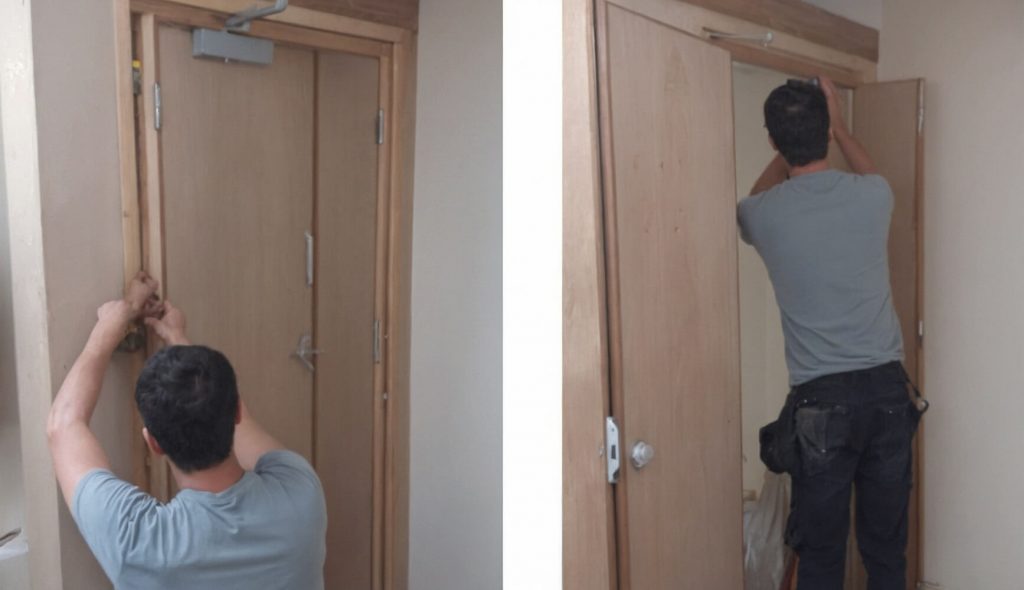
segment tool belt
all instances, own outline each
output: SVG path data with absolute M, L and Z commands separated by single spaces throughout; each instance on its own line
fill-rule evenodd
M 800 446 L 797 435 L 795 414 L 797 409 L 798 392 L 805 385 L 794 388 L 786 400 L 777 420 L 759 428 L 760 458 L 769 470 L 775 473 L 785 473 L 796 474 L 800 472 Z M 920 418 L 929 407 L 929 402 L 923 398 L 919 390 L 910 378 L 902 364 L 897 362 L 892 368 L 886 364 L 866 371 L 898 369 L 905 381 L 915 411 L 914 422 L 914 431 Z M 834 376 L 826 376 L 821 379 L 827 379 Z M 804 384 L 809 386 L 815 381 Z

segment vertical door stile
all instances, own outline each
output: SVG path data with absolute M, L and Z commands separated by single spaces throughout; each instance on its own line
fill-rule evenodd
M 385 526 L 384 498 L 387 492 L 387 470 L 389 466 L 386 461 L 385 442 L 388 436 L 387 427 L 388 404 L 387 400 L 386 381 L 390 363 L 389 319 L 387 315 L 389 220 L 391 186 L 390 181 L 391 169 L 390 150 L 395 138 L 389 135 L 392 126 L 390 120 L 392 59 L 388 56 L 382 56 L 379 61 L 378 80 L 378 109 L 381 119 L 378 140 L 376 246 L 374 304 L 374 318 L 377 323 L 379 340 L 378 344 L 380 356 L 374 370 L 374 385 L 373 496 L 373 554 L 374 590 L 382 590 L 384 582 L 386 545 L 385 531 L 391 528 Z
M 616 222 L 615 162 L 613 148 L 613 136 L 608 39 L 608 2 L 598 0 L 595 7 L 598 125 L 603 213 L 608 347 L 609 411 L 619 426 L 621 452 L 629 432 L 623 430 L 625 409 L 623 397 L 620 298 Z M 629 470 L 623 467 L 619 471 L 619 479 L 613 490 L 612 517 L 613 534 L 616 540 L 613 564 L 619 590 L 630 590 L 628 497 Z
M 156 126 L 156 97 L 155 88 L 159 81 L 159 43 L 156 17 L 152 14 L 142 14 L 139 20 L 142 70 L 142 92 L 139 97 L 142 115 L 140 144 L 141 148 L 141 172 L 140 176 L 142 229 L 142 259 L 143 269 L 160 282 L 159 297 L 167 298 L 168 288 L 164 260 L 163 188 L 160 134 Z M 170 474 L 169 465 L 163 456 L 154 456 L 145 448 L 148 467 L 148 482 L 151 493 L 162 501 L 170 500 L 173 479 Z M 160 345 L 155 335 L 149 334 L 147 344 L 147 356 L 157 351 Z M 138 439 L 135 444 L 146 444 Z
M 318 58 L 317 85 L 317 214 L 317 250 L 322 254 L 316 278 L 318 346 L 322 349 L 317 372 L 316 449 L 331 525 L 326 533 L 329 558 L 324 569 L 327 587 L 376 588 L 381 578 L 378 498 L 382 475 L 378 464 L 382 442 L 380 385 L 383 365 L 374 361 L 374 325 L 378 310 L 378 287 L 380 191 L 380 146 L 377 142 L 377 118 L 380 101 L 380 58 L 322 51 Z

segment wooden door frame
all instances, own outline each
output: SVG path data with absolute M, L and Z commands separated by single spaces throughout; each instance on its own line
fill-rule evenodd
M 377 244 L 378 267 L 386 270 L 376 276 L 375 316 L 382 321 L 382 363 L 374 367 L 375 397 L 375 441 L 374 476 L 374 530 L 381 533 L 373 541 L 373 589 L 402 590 L 408 587 L 409 469 L 409 413 L 411 245 L 416 62 L 416 33 L 396 27 L 292 6 L 285 12 L 251 24 L 251 34 L 290 45 L 371 56 L 380 58 L 379 97 L 386 116 L 385 145 L 378 162 L 378 221 Z M 163 280 L 164 271 L 159 136 L 153 125 L 153 83 L 156 79 L 156 28 L 160 23 L 221 28 L 226 15 L 248 7 L 248 0 L 115 0 L 114 12 L 116 97 L 125 281 L 142 269 Z M 147 451 L 140 437 L 133 437 L 133 481 L 145 489 L 167 485 L 167 471 L 147 468 Z M 133 18 L 145 30 L 137 53 L 142 59 L 142 92 L 138 98 L 138 116 L 132 81 Z M 132 401 L 133 431 L 141 431 L 141 421 Z M 144 363 L 144 352 L 132 355 L 136 373 Z
M 563 0 L 563 75 L 566 87 L 563 99 L 563 204 L 564 208 L 563 237 L 563 482 L 563 580 L 566 590 L 618 588 L 613 493 L 605 478 L 603 417 L 610 414 L 610 370 L 604 225 L 598 78 L 603 75 L 597 62 L 597 14 L 609 3 L 653 18 L 728 50 L 735 61 L 749 63 L 799 76 L 812 76 L 824 72 L 842 85 L 854 88 L 877 78 L 878 32 L 798 0 L 784 2 L 796 11 L 775 15 L 766 13 L 765 7 L 740 0 Z M 708 30 L 748 35 L 772 32 L 775 38 L 768 48 L 754 43 L 709 39 Z M 923 227 L 918 226 L 918 317 L 923 319 Z M 919 214 L 923 209 L 923 167 L 919 161 L 915 199 Z M 814 31 L 824 25 L 833 33 L 831 41 Z M 919 350 L 918 382 L 923 381 L 923 351 Z M 918 564 L 923 540 L 919 533 Z M 813 14 L 812 23 L 799 14 Z M 843 40 L 860 39 L 852 44 Z

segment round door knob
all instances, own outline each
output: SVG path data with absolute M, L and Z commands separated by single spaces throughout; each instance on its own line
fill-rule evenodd
M 634 444 L 631 453 L 631 461 L 634 467 L 639 470 L 646 466 L 654 458 L 654 447 L 643 441 L 639 441 Z

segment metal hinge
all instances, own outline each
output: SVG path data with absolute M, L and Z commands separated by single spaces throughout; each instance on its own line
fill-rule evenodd
M 614 484 L 618 482 L 620 467 L 620 440 L 618 427 L 614 418 L 610 417 L 606 417 L 605 430 L 606 437 L 605 441 L 605 455 L 607 470 L 607 479 L 610 484 Z
M 305 243 L 306 283 L 307 287 L 312 287 L 314 282 L 314 275 L 315 271 L 314 262 L 314 237 L 310 231 L 304 231 L 304 237 Z
M 924 325 L 923 320 L 918 322 L 918 338 L 922 340 L 923 340 L 924 334 Z
M 386 391 L 382 393 L 382 398 L 384 402 L 388 401 L 389 397 L 388 391 L 387 393 Z
M 162 125 L 162 111 L 161 88 L 159 83 L 154 83 L 153 93 L 154 92 L 154 128 L 159 131 Z
M 383 109 L 379 109 L 377 116 L 376 137 L 376 143 L 381 146 L 384 142 L 385 124 L 385 115 Z
M 141 60 L 132 60 L 132 87 L 133 95 L 138 96 L 141 92 Z
M 375 318 L 373 325 L 373 360 L 374 364 L 379 364 L 381 360 L 381 321 Z

